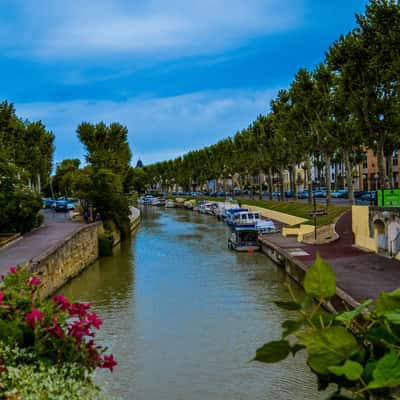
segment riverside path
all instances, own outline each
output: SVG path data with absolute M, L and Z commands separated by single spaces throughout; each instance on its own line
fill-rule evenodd
M 0 250 L 0 275 L 4 275 L 8 272 L 11 265 L 20 265 L 31 261 L 38 257 L 50 248 L 63 242 L 67 237 L 80 228 L 84 224 L 81 222 L 72 222 L 68 219 L 68 215 L 63 213 L 57 213 L 51 210 L 44 210 L 44 224 L 39 228 L 27 234 L 23 235 L 22 239 L 18 240 L 7 247 Z
M 279 234 L 269 235 L 261 240 L 270 243 L 276 248 L 280 249 L 294 259 L 300 261 L 309 267 L 315 259 L 317 252 L 331 265 L 337 276 L 337 284 L 341 289 L 358 302 L 368 298 L 375 299 L 381 291 L 391 291 L 400 287 L 400 262 L 396 260 L 387 258 L 370 252 L 367 252 L 353 246 L 353 240 L 351 214 L 351 210 L 342 216 L 338 221 L 335 228 L 339 236 L 338 240 L 330 244 L 320 245 L 309 245 L 297 242 L 296 238 L 292 237 L 284 237 Z

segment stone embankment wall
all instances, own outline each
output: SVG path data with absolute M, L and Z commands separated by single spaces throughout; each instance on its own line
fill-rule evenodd
M 76 276 L 92 263 L 99 257 L 98 240 L 99 235 L 103 232 L 103 227 L 102 222 L 96 222 L 91 224 L 85 225 L 66 238 L 64 242 L 52 248 L 32 261 L 31 266 L 31 270 L 42 274 L 41 278 L 43 285 L 41 291 L 41 296 L 46 297 L 50 295 L 60 288 L 68 281 Z M 140 223 L 140 211 L 132 207 L 130 219 L 132 232 L 137 228 Z

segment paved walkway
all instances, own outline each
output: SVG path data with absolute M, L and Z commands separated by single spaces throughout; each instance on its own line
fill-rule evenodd
M 44 210 L 45 217 L 44 226 L 30 233 L 24 235 L 23 238 L 10 245 L 10 246 L 0 250 L 0 275 L 4 275 L 8 272 L 11 265 L 20 265 L 35 259 L 50 248 L 62 242 L 68 236 L 81 227 L 84 223 L 69 221 L 66 214 L 62 213 L 56 213 L 51 210 Z
M 391 291 L 400 287 L 400 262 L 395 260 L 364 251 L 353 246 L 353 238 L 351 220 L 351 210 L 340 218 L 336 226 L 336 230 L 340 237 L 340 239 L 330 244 L 322 245 L 309 245 L 298 243 L 295 237 L 284 237 L 279 234 L 267 235 L 264 239 L 283 249 L 294 258 L 299 260 L 308 265 L 312 264 L 318 251 L 325 260 L 332 266 L 336 273 L 338 286 L 359 302 L 365 299 L 370 298 L 375 299 L 382 290 L 387 291 Z

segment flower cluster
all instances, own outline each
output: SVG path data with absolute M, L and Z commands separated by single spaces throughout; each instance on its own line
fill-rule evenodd
M 10 331 L 15 338 L 3 338 L 0 331 L 0 341 L 5 340 L 18 343 L 21 348 L 26 348 L 36 354 L 39 359 L 45 358 L 51 361 L 53 365 L 61 365 L 66 362 L 79 364 L 84 371 L 91 371 L 97 368 L 106 368 L 112 371 L 117 364 L 113 356 L 104 354 L 107 348 L 96 345 L 94 340 L 96 332 L 101 327 L 102 323 L 95 312 L 90 312 L 91 304 L 79 302 L 72 303 L 61 294 L 56 295 L 50 300 L 41 300 L 37 293 L 41 284 L 41 280 L 37 274 L 30 275 L 24 268 L 12 266 L 8 275 L 4 279 L 0 294 L 0 324 L 4 321 L 10 329 L 6 334 L 10 337 Z M 26 334 L 27 330 L 31 330 L 31 334 Z

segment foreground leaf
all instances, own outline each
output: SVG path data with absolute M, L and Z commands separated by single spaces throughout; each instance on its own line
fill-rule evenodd
M 378 361 L 372 375 L 373 375 L 373 381 L 369 383 L 368 387 L 371 389 L 377 389 L 387 387 L 392 388 L 400 385 L 400 362 L 399 355 L 394 352 L 390 352 Z
M 352 360 L 347 360 L 343 366 L 339 366 L 329 367 L 329 371 L 338 376 L 342 376 L 344 375 L 347 379 L 351 381 L 355 381 L 359 380 L 363 372 L 363 368 L 362 365 L 357 362 L 351 361 Z
M 297 333 L 300 343 L 307 347 L 308 353 L 309 353 L 308 362 L 311 368 L 318 373 L 325 374 L 329 374 L 329 367 L 339 365 L 348 359 L 358 351 L 358 345 L 353 335 L 344 328 L 336 325 L 335 327 L 327 328 L 316 331 Z
M 355 309 L 351 311 L 344 312 L 336 316 L 336 320 L 339 321 L 344 322 L 349 321 L 353 319 L 362 313 L 363 310 L 369 306 L 372 302 L 372 300 L 366 300 L 359 306 Z
M 388 293 L 389 292 L 381 292 L 376 302 L 376 306 L 374 311 L 379 314 L 384 313 L 390 311 L 400 310 L 400 289 L 397 289 L 393 291 Z
M 304 323 L 302 320 L 296 321 L 291 320 L 287 320 L 282 323 L 282 328 L 284 329 L 282 337 L 285 338 L 296 332 L 302 327 Z
M 273 341 L 265 344 L 260 348 L 256 352 L 256 356 L 253 360 L 266 363 L 276 363 L 285 359 L 289 355 L 291 351 L 291 347 L 289 342 L 285 340 L 279 341 Z
M 332 268 L 320 257 L 319 253 L 317 253 L 316 259 L 312 266 L 307 270 L 304 281 L 304 288 L 307 294 L 316 297 L 320 299 L 326 299 L 330 298 L 334 296 L 336 292 L 336 277 L 334 272 Z

